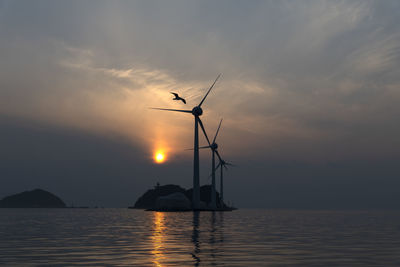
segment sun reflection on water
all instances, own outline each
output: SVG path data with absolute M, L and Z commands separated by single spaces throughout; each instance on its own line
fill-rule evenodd
M 164 216 L 165 216 L 163 212 L 154 212 L 153 225 L 153 234 L 151 237 L 153 246 L 153 250 L 151 252 L 154 257 L 153 258 L 153 263 L 157 266 L 163 266 L 161 263 L 165 257 L 163 253 L 164 245 L 163 245 L 165 237 L 165 220 Z
M 223 231 L 223 218 L 224 214 L 221 212 L 204 213 L 198 212 L 179 213 L 157 212 L 152 212 L 151 217 L 152 222 L 150 239 L 151 263 L 155 266 L 161 266 L 180 265 L 187 266 L 191 265 L 195 266 L 204 265 L 213 265 L 218 263 L 218 259 L 221 255 L 224 240 Z M 184 237 L 179 239 L 176 237 Z

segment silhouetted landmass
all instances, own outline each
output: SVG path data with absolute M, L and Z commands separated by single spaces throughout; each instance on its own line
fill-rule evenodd
M 161 196 L 166 196 L 175 193 L 184 193 L 185 195 L 186 190 L 183 188 L 177 185 L 169 184 L 170 185 L 159 186 L 159 185 L 154 187 L 156 188 L 149 190 L 142 195 L 136 202 L 133 208 L 140 209 L 150 209 L 154 207 L 156 202 L 157 198 Z
M 27 191 L 13 195 L 5 197 L 0 202 L 0 208 L 65 208 L 66 206 L 64 202 L 60 198 L 53 194 L 44 190 L 40 189 L 36 189 L 31 191 Z
M 134 206 L 129 208 L 142 209 L 154 209 L 156 206 L 156 202 L 157 198 L 173 194 L 174 193 L 182 193 L 191 201 L 192 199 L 193 189 L 189 189 L 187 190 L 177 185 L 170 184 L 162 186 L 157 185 L 154 189 L 151 189 L 146 192 L 140 197 L 139 197 Z M 208 205 L 211 201 L 211 185 L 204 185 L 200 187 L 200 200 Z M 219 194 L 220 193 L 216 192 L 217 196 L 217 204 L 219 199 Z

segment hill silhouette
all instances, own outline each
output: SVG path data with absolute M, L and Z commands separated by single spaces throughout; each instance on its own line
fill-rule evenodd
M 66 206 L 64 202 L 60 198 L 53 194 L 44 190 L 40 189 L 36 189 L 31 191 L 27 191 L 20 193 L 8 196 L 0 200 L 0 208 L 65 208 Z
M 149 209 L 154 207 L 156 202 L 156 199 L 161 196 L 166 196 L 177 192 L 185 194 L 186 190 L 178 185 L 168 184 L 169 185 L 160 186 L 158 185 L 153 188 L 155 189 L 151 189 L 147 191 L 140 197 L 138 199 L 133 207 L 133 208 L 140 209 Z
M 157 198 L 162 196 L 166 196 L 175 193 L 182 193 L 191 201 L 192 199 L 193 189 L 189 189 L 187 190 L 177 185 L 169 184 L 162 186 L 158 185 L 154 187 L 154 189 L 147 190 L 142 196 L 138 198 L 138 199 L 132 208 L 139 209 L 152 209 L 155 207 Z M 204 185 L 200 187 L 200 200 L 209 205 L 210 200 L 211 190 L 211 185 Z M 216 192 L 217 196 L 217 199 L 219 199 L 219 194 L 220 193 Z

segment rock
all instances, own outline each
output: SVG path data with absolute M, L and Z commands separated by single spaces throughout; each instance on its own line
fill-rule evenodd
M 64 202 L 58 197 L 51 193 L 41 189 L 36 189 L 31 191 L 27 191 L 13 195 L 3 198 L 0 202 L 0 208 L 65 208 L 66 206 Z
M 162 196 L 158 197 L 156 201 L 155 208 L 158 210 L 190 210 L 191 208 L 191 203 L 187 197 L 182 193 L 178 192 L 165 196 Z
M 200 205 L 199 208 L 202 209 L 207 209 L 208 207 L 207 203 L 203 201 L 200 201 Z
M 157 199 L 160 197 L 168 196 L 175 193 L 182 193 L 186 198 L 189 202 L 190 207 L 191 205 L 192 195 L 193 189 L 186 190 L 178 185 L 169 184 L 163 186 L 157 185 L 152 189 L 149 190 L 142 195 L 136 202 L 134 206 L 128 208 L 145 209 L 157 210 Z M 200 187 L 200 209 L 205 209 L 209 206 L 210 202 L 211 186 L 209 185 L 204 185 Z M 220 193 L 216 192 L 217 205 L 218 204 L 219 194 Z
M 211 202 L 211 185 L 204 185 L 200 187 L 200 208 L 206 208 Z M 188 198 L 188 199 L 192 200 L 193 189 L 192 188 L 187 190 L 185 194 Z M 216 198 L 218 204 L 219 195 L 218 191 L 217 193 L 216 191 Z M 203 201 L 203 205 L 202 203 Z
M 160 186 L 158 185 L 153 188 L 155 189 L 151 189 L 145 192 L 136 202 L 133 208 L 140 209 L 154 209 L 158 197 L 166 196 L 175 193 L 185 193 L 186 191 L 185 189 L 180 187 L 181 186 L 175 185 L 170 184 L 168 185 Z

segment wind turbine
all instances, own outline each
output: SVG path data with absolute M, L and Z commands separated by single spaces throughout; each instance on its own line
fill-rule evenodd
M 210 143 L 202 122 L 200 119 L 200 117 L 203 113 L 201 106 L 204 102 L 210 92 L 221 75 L 220 73 L 203 98 L 200 103 L 191 110 L 165 109 L 167 108 L 151 108 L 153 109 L 169 111 L 181 112 L 186 113 L 191 113 L 194 117 L 195 121 L 194 128 L 194 147 L 193 170 L 193 186 L 192 205 L 194 210 L 200 209 L 200 186 L 199 175 L 200 177 L 199 170 L 199 151 L 198 128 L 199 124 L 209 144 Z
M 221 126 L 222 120 L 221 118 L 218 128 L 214 137 L 212 143 L 207 146 L 199 147 L 202 148 L 210 148 L 212 152 L 212 178 L 211 197 L 211 208 L 215 210 L 217 208 L 216 201 L 216 191 L 215 172 L 216 168 L 215 167 L 215 155 L 216 153 L 221 163 L 222 160 L 217 150 L 218 148 L 218 144 L 215 142 Z
M 222 209 L 224 204 L 223 199 L 223 169 L 224 167 L 227 171 L 227 165 L 230 166 L 236 166 L 232 164 L 223 160 L 219 155 L 218 151 L 217 150 L 217 154 L 218 156 L 220 161 L 215 170 L 219 168 L 220 168 L 220 204 Z

